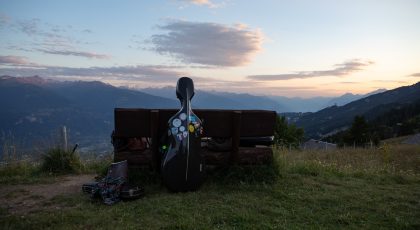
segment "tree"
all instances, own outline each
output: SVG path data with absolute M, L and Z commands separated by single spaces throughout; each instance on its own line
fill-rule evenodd
M 375 129 L 368 124 L 363 116 L 355 116 L 352 125 L 350 129 L 344 132 L 343 136 L 344 142 L 348 145 L 352 145 L 359 146 L 363 147 L 366 143 L 370 143 L 371 142 L 376 145 L 378 145 L 380 139 Z
M 281 116 L 277 116 L 276 119 L 274 138 L 274 141 L 277 146 L 285 146 L 287 147 L 291 146 L 295 148 L 297 148 L 302 140 L 304 136 L 304 130 L 301 128 L 296 127 L 294 124 L 288 124 L 288 123 L 285 117 Z

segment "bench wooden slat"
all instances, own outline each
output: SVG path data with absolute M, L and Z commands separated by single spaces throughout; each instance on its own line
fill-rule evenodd
M 114 115 L 115 119 L 115 137 L 151 137 L 150 127 L 151 121 L 150 109 L 125 109 L 117 108 Z M 274 127 L 276 115 L 275 111 L 253 110 L 241 110 L 240 137 L 247 137 L 270 136 L 274 135 Z M 233 110 L 209 110 L 197 109 L 193 111 L 203 122 L 204 133 L 203 136 L 214 137 L 231 137 L 232 135 Z M 160 134 L 167 132 L 167 121 L 179 110 L 173 109 L 160 109 L 158 118 L 159 122 L 158 129 Z
M 124 109 L 116 108 L 114 111 L 114 125 L 115 123 L 114 133 L 115 137 L 150 137 L 151 135 L 150 130 L 151 132 L 150 123 L 150 109 Z
M 251 137 L 270 136 L 274 135 L 275 124 L 277 115 L 275 111 L 260 111 L 252 110 L 250 111 L 242 111 L 241 118 L 241 137 Z

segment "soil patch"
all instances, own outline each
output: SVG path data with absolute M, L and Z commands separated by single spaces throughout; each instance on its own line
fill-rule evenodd
M 47 184 L 23 185 L 4 185 L 0 186 L 0 207 L 11 214 L 24 214 L 32 211 L 39 210 L 45 207 L 43 204 L 47 201 L 59 195 L 64 195 L 81 193 L 81 188 L 82 184 L 94 181 L 95 174 L 89 174 L 87 175 L 75 175 L 59 177 L 55 183 Z

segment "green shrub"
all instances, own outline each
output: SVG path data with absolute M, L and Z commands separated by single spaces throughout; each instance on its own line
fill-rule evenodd
M 43 155 L 41 169 L 42 171 L 56 174 L 80 172 L 82 168 L 82 166 L 79 156 L 74 153 L 69 151 L 65 151 L 59 148 L 52 148 L 47 151 L 45 155 Z
M 38 174 L 39 176 L 39 167 L 32 163 L 24 161 L 20 161 L 22 162 L 10 162 L 6 165 L 0 167 L 0 184 L 4 184 L 25 183 L 31 183 Z

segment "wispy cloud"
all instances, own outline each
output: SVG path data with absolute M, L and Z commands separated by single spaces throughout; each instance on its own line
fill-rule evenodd
M 93 33 L 93 31 L 89 29 L 85 29 L 81 31 L 84 33 L 90 33 L 88 34 Z
M 210 8 L 217 8 L 225 4 L 223 3 L 216 3 L 212 1 L 208 0 L 178 0 L 178 1 L 186 3 L 188 3 L 201 6 L 206 6 Z
M 336 82 L 339 84 L 359 84 L 362 82 L 355 82 L 344 81 L 340 82 Z M 334 84 L 336 83 L 332 83 L 330 84 Z
M 71 41 L 72 39 L 67 36 L 66 36 L 62 33 L 66 32 L 67 28 L 56 25 L 54 25 L 47 23 L 43 23 L 40 19 L 36 18 L 31 18 L 33 19 L 25 20 L 18 20 L 10 25 L 13 29 L 23 33 L 31 37 L 35 37 L 43 39 L 59 39 Z
M 44 53 L 51 54 L 59 55 L 72 56 L 76 56 L 88 58 L 103 59 L 107 59 L 111 58 L 109 55 L 93 53 L 91 52 L 76 51 L 66 50 L 57 50 L 39 49 L 35 49 L 37 50 Z
M 263 34 L 257 29 L 250 29 L 244 25 L 228 26 L 220 24 L 212 23 L 189 22 L 183 21 L 175 21 L 159 27 L 161 29 L 169 33 L 163 34 L 156 34 L 151 37 L 150 41 L 153 45 L 152 49 L 161 54 L 169 54 L 179 59 L 185 63 L 193 63 L 205 65 L 222 66 L 242 66 L 250 63 L 254 55 L 260 51 L 264 38 Z
M 24 66 L 28 66 L 32 67 L 33 66 L 38 66 L 34 63 L 29 62 L 27 58 L 19 56 L 7 55 L 5 56 L 0 56 L 0 66 L 12 66 L 17 67 Z M 0 69 L 1 71 L 1 67 Z
M 0 30 L 3 26 L 4 28 L 10 21 L 10 20 L 9 16 L 8 16 L 4 14 L 0 13 Z
M 0 75 L 21 76 L 31 76 L 36 75 L 50 78 L 66 80 L 98 80 L 122 86 L 134 87 L 157 86 L 173 85 L 179 77 L 186 76 L 193 78 L 197 86 L 201 88 L 212 89 L 223 89 L 227 90 L 232 89 L 240 90 L 258 87 L 263 87 L 262 83 L 256 82 L 250 85 L 250 81 L 234 81 L 222 79 L 194 76 L 187 72 L 182 71 L 183 66 L 149 65 L 121 66 L 105 67 L 91 67 L 81 68 L 57 66 L 38 65 L 29 61 L 26 57 L 18 56 L 0 56 Z
M 89 58 L 100 59 L 108 59 L 112 57 L 108 55 L 86 51 L 79 48 L 81 44 L 89 44 L 87 43 L 76 39 L 71 35 L 80 33 L 80 31 L 70 26 L 63 26 L 46 23 L 36 18 L 28 20 L 13 20 L 5 16 L 0 15 L 0 24 L 7 19 L 8 28 L 13 32 L 22 33 L 27 35 L 28 41 L 9 45 L 5 48 L 29 52 L 40 52 L 50 54 L 66 56 L 72 56 Z M 91 29 L 84 29 L 81 33 L 92 33 Z
M 365 67 L 375 63 L 372 61 L 363 61 L 359 59 L 354 59 L 349 61 L 342 63 L 334 65 L 334 68 L 328 70 L 314 71 L 299 71 L 294 73 L 286 74 L 262 75 L 251 75 L 247 77 L 250 79 L 264 81 L 280 80 L 301 79 L 317 77 L 331 76 L 340 77 L 349 75 L 354 72 L 362 70 Z
M 150 66 L 146 65 L 126 66 L 102 67 L 93 67 L 79 68 L 71 67 L 53 66 L 39 65 L 29 62 L 27 58 L 19 56 L 0 56 L 0 75 L 23 76 L 30 76 L 37 75 L 47 77 L 67 77 L 68 79 L 80 77 L 85 77 L 96 78 L 97 80 L 116 79 L 128 81 L 163 82 L 176 81 L 177 78 L 187 75 L 187 73 L 175 70 L 165 66 Z
M 374 80 L 370 82 L 379 83 L 392 83 L 405 84 L 409 82 L 405 81 L 391 80 L 390 80 Z
M 414 73 L 410 75 L 408 76 L 410 77 L 420 77 L 420 73 Z

